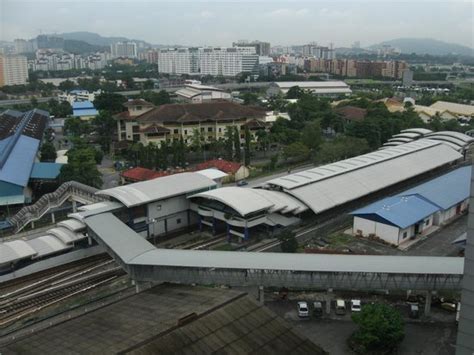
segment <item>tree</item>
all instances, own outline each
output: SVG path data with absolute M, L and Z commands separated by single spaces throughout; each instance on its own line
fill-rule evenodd
M 304 94 L 304 90 L 303 90 L 298 86 L 293 86 L 287 91 L 286 96 L 287 99 L 300 99 Z
M 117 113 L 123 111 L 123 105 L 127 100 L 123 95 L 112 93 L 101 93 L 95 97 L 94 102 L 94 106 L 99 110 L 104 110 L 108 111 L 112 114 Z
M 43 162 L 54 162 L 57 157 L 56 149 L 55 148 L 53 144 L 49 142 L 46 142 L 42 144 L 40 152 L 40 161 Z
M 73 81 L 69 80 L 64 80 L 66 81 L 62 81 L 58 86 L 59 90 L 66 92 L 68 92 L 72 90 L 76 87 L 76 85 Z
M 241 95 L 241 98 L 244 100 L 243 104 L 246 105 L 256 105 L 260 104 L 260 100 L 258 94 L 250 92 L 246 92 Z
M 370 352 L 384 353 L 388 351 L 394 350 L 404 337 L 404 326 L 403 319 L 399 312 L 394 308 L 385 304 L 369 304 L 364 306 L 360 312 L 352 313 L 352 320 L 360 327 L 352 335 L 349 340 L 352 349 L 358 353 L 363 354 Z
M 233 137 L 234 143 L 234 160 L 237 162 L 241 162 L 241 141 L 239 129 L 237 126 L 234 126 L 234 133 Z
M 98 188 L 102 188 L 102 180 L 101 173 L 97 170 L 96 161 L 95 150 L 91 148 L 81 148 L 79 149 L 73 149 L 67 152 L 68 159 L 68 163 L 62 166 L 60 171 L 59 178 L 60 183 L 74 180 L 75 181 Z
M 288 232 L 284 232 L 279 236 L 281 251 L 285 253 L 294 253 L 297 251 L 298 247 L 298 243 L 295 237 L 295 234 L 287 231 Z
M 33 97 L 30 99 L 30 103 L 32 107 L 36 107 L 38 104 L 38 100 L 35 98 L 37 97 Z
M 233 156 L 234 136 L 234 131 L 232 126 L 227 126 L 225 130 L 224 137 L 225 135 L 224 142 L 224 148 L 225 156 L 227 160 L 232 160 Z
M 77 137 L 90 132 L 91 127 L 88 122 L 84 121 L 77 117 L 72 117 L 74 118 L 69 118 L 65 120 L 64 129 L 69 135 L 75 136 Z
M 92 123 L 95 127 L 96 130 L 99 135 L 99 142 L 104 152 L 109 152 L 112 140 L 112 136 L 117 123 L 109 111 L 100 111 L 98 115 L 93 119 Z
M 287 159 L 295 159 L 293 160 L 301 161 L 307 159 L 309 155 L 310 151 L 308 147 L 302 143 L 300 142 L 295 142 L 289 145 L 288 145 L 283 148 L 283 154 L 286 160 Z
M 244 155 L 244 164 L 245 166 L 249 166 L 251 161 L 251 154 L 250 150 L 251 142 L 251 134 L 249 129 L 248 126 L 245 126 L 245 136 Z
M 322 142 L 321 128 L 318 122 L 311 122 L 306 124 L 302 133 L 301 139 L 303 144 L 304 144 L 313 152 L 317 151 Z
M 166 90 L 162 90 L 157 93 L 152 91 L 147 91 L 141 92 L 140 97 L 147 101 L 152 103 L 157 106 L 171 103 L 171 99 L 169 94 Z

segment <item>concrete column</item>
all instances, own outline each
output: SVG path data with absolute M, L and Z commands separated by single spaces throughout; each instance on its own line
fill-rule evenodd
M 216 233 L 216 220 L 213 216 L 212 225 L 212 234 L 215 235 Z
M 333 291 L 332 289 L 328 289 L 327 292 L 328 294 L 326 298 L 326 313 L 329 315 L 331 312 L 331 305 L 332 295 L 331 295 Z
M 51 214 L 51 220 L 54 225 L 55 223 L 55 216 L 53 211 Z
M 197 216 L 199 217 L 198 220 L 199 231 L 202 232 L 202 216 L 200 215 Z
M 264 302 L 264 286 L 259 286 L 258 294 L 259 298 L 259 301 L 263 306 Z
M 73 213 L 76 213 L 77 211 L 77 202 L 74 200 L 73 199 L 72 204 Z
M 249 238 L 249 232 L 247 227 L 245 227 L 244 230 L 244 239 L 246 242 Z
M 88 244 L 89 246 L 92 245 L 92 240 L 90 236 L 88 238 Z
M 229 243 L 231 240 L 230 226 L 227 222 L 226 227 L 227 225 L 227 237 Z
M 31 228 L 34 229 L 35 228 L 34 221 L 32 221 L 31 224 Z
M 432 293 L 433 292 L 429 291 L 426 293 L 425 306 L 425 311 L 424 309 L 425 316 L 429 316 L 430 314 L 431 309 Z

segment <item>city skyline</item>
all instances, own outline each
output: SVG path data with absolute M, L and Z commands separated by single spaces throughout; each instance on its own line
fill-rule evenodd
M 431 38 L 473 47 L 472 29 L 474 25 L 472 14 L 473 6 L 471 2 L 454 0 L 441 2 L 425 1 L 408 2 L 368 1 L 361 4 L 349 1 L 337 1 L 330 3 L 323 1 L 312 2 L 292 1 L 271 2 L 267 1 L 246 1 L 242 3 L 209 1 L 186 2 L 148 1 L 129 2 L 119 1 L 108 1 L 75 3 L 70 1 L 21 1 L 1 0 L 2 14 L 0 40 L 11 41 L 16 38 L 32 38 L 41 33 L 47 34 L 80 31 L 96 32 L 103 36 L 121 36 L 146 41 L 153 44 L 211 46 L 230 46 L 232 42 L 242 39 L 268 41 L 275 45 L 302 44 L 313 41 L 326 45 L 332 41 L 338 47 L 347 47 L 359 40 L 363 48 L 386 40 L 404 37 Z M 30 11 L 24 12 L 27 5 Z

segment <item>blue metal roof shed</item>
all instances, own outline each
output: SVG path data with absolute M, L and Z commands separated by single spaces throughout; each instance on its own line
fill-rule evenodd
M 73 112 L 73 116 L 81 117 L 82 116 L 94 116 L 98 114 L 98 113 L 91 101 L 83 101 L 81 102 L 75 102 L 72 104 Z
M 404 196 L 416 194 L 445 210 L 446 210 L 470 197 L 471 166 L 465 166 L 444 175 L 405 191 L 396 196 Z
M 30 178 L 32 179 L 47 180 L 53 180 L 57 178 L 60 172 L 60 170 L 63 165 L 64 164 L 45 162 L 41 162 L 37 163 L 34 163 Z
M 402 196 L 390 197 L 376 202 L 365 207 L 352 212 L 352 215 L 399 227 L 399 228 L 403 229 L 415 224 L 438 211 L 440 208 L 416 195 L 411 196 Z

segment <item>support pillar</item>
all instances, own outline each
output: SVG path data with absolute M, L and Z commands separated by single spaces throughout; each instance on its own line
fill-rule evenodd
M 247 227 L 245 227 L 244 230 L 244 239 L 246 242 L 249 238 L 249 232 Z
M 52 224 L 55 224 L 55 215 L 53 211 L 51 214 L 51 218 Z
M 216 223 L 217 223 L 215 218 L 213 216 L 212 225 L 212 234 L 215 235 L 216 235 Z
M 264 286 L 259 286 L 258 293 L 259 299 L 259 301 L 263 306 L 264 302 Z
M 330 289 L 327 290 L 328 296 L 327 294 L 326 305 L 326 314 L 330 315 L 331 311 L 331 305 L 332 295 L 331 295 L 333 291 L 331 287 Z
M 432 293 L 431 291 L 428 291 L 426 295 L 425 304 L 425 308 L 424 312 L 425 316 L 429 316 L 430 314 L 431 309 Z
M 92 240 L 90 236 L 88 236 L 88 245 L 91 246 L 92 244 Z
M 32 221 L 31 224 L 31 228 L 34 229 L 35 228 L 34 221 Z
M 202 217 L 200 214 L 198 220 L 199 231 L 202 232 Z
M 230 226 L 227 222 L 226 224 L 227 228 L 227 237 L 229 244 L 231 240 Z
M 72 204 L 73 213 L 76 213 L 77 211 L 77 202 L 74 200 L 73 199 Z

